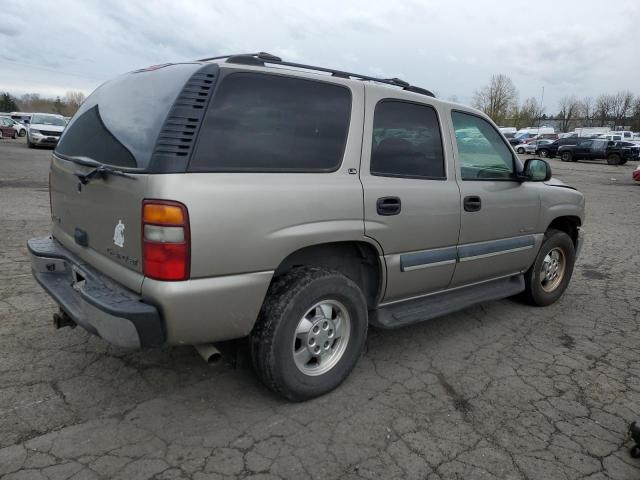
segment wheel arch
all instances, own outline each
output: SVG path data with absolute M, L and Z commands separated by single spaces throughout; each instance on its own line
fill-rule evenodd
M 572 215 L 567 215 L 563 216 L 560 216 L 553 219 L 548 226 L 546 230 L 553 229 L 559 230 L 564 232 L 568 234 L 572 240 L 574 244 L 574 246 L 577 245 L 578 234 L 578 230 L 582 224 L 580 217 Z
M 303 247 L 291 253 L 281 261 L 274 273 L 274 279 L 296 267 L 313 265 L 326 267 L 340 272 L 358 284 L 364 293 L 369 308 L 373 308 L 382 296 L 386 279 L 386 271 L 382 254 L 377 245 L 364 240 L 358 241 L 342 241 L 316 244 Z

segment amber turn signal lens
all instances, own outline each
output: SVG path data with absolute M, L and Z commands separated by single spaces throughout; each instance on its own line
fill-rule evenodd
M 143 216 L 144 223 L 179 225 L 183 225 L 185 221 L 182 208 L 171 205 L 149 203 L 144 205 Z

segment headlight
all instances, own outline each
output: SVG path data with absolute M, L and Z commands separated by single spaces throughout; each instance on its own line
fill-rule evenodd
M 32 134 L 41 134 L 41 132 L 39 130 L 35 129 L 31 129 L 28 131 Z

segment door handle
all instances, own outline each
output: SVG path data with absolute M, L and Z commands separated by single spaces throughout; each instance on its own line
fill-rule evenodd
M 397 215 L 401 212 L 401 201 L 399 197 L 382 197 L 377 200 L 376 205 L 377 209 L 377 213 L 382 216 L 386 216 Z
M 478 196 L 464 196 L 463 206 L 465 211 L 470 212 L 475 212 L 481 210 L 481 198 Z

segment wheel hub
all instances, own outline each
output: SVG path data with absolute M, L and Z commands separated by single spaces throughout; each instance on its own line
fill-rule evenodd
M 313 324 L 307 335 L 307 340 L 306 345 L 309 352 L 312 356 L 321 355 L 319 356 L 326 355 L 330 350 L 334 340 L 335 340 L 335 325 L 333 320 L 325 318 L 318 318 Z
M 565 256 L 563 251 L 559 248 L 555 248 L 548 252 L 543 261 L 543 262 L 540 274 L 540 282 L 543 289 L 547 292 L 551 292 L 556 289 L 563 279 L 565 268 Z
M 313 376 L 325 373 L 337 364 L 346 349 L 350 333 L 350 318 L 346 307 L 340 302 L 333 300 L 324 300 L 311 307 L 298 323 L 293 342 L 293 359 L 298 369 L 305 374 Z

